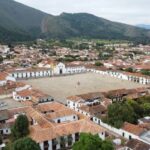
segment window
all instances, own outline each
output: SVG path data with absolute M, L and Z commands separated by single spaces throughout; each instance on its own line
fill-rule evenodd
M 52 149 L 55 150 L 56 150 L 56 148 L 58 143 L 56 139 L 53 139 L 52 142 Z
M 73 119 L 76 119 L 76 116 L 73 116 Z
M 44 150 L 48 150 L 49 146 L 49 145 L 48 141 L 44 141 Z
M 0 134 L 3 135 L 3 130 L 0 130 Z
M 132 138 L 130 134 L 129 136 L 129 140 L 133 139 Z
M 58 118 L 57 123 L 60 123 L 62 121 L 59 119 Z
M 122 134 L 123 138 L 125 135 L 124 131 Z
M 75 141 L 78 141 L 79 139 L 79 135 L 80 137 L 79 133 L 75 133 Z
M 68 145 L 71 146 L 73 141 L 71 140 L 73 140 L 72 135 L 69 135 L 68 138 Z
M 60 137 L 60 147 L 64 149 L 66 146 L 66 142 L 65 137 Z

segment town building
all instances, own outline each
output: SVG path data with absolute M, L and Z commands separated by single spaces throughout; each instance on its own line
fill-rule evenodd
M 116 70 L 111 70 L 105 69 L 105 70 L 98 68 L 100 69 L 94 68 L 87 68 L 87 71 L 92 72 L 99 74 L 110 76 L 116 78 L 123 80 L 127 80 L 133 82 L 139 83 L 140 84 L 149 85 L 150 83 L 150 77 L 145 75 L 143 75 L 139 73 L 137 73 L 123 72 Z
M 67 148 L 71 148 L 74 142 L 78 141 L 80 136 L 80 133 L 87 133 L 98 134 L 100 138 L 105 139 L 105 131 L 106 131 L 103 127 L 99 126 L 92 122 L 87 118 L 70 109 L 63 105 L 56 102 L 54 102 L 50 103 L 40 104 L 33 107 L 24 107 L 5 110 L 5 115 L 1 119 L 1 126 L 0 130 L 2 134 L 6 136 L 10 134 L 11 130 L 10 129 L 11 125 L 14 124 L 15 121 L 19 114 L 20 115 L 25 115 L 28 117 L 30 125 L 30 135 L 28 135 L 40 145 L 41 150 L 51 150 Z M 11 124 L 7 130 L 7 134 L 4 132 L 4 128 L 1 127 L 9 123 L 11 123 Z M 0 115 L 1 117 L 4 112 L 0 111 Z
M 116 150 L 150 150 L 150 145 L 138 140 L 134 139 L 130 140 L 126 143 L 124 147 L 119 148 Z
M 0 86 L 2 86 L 6 85 L 8 81 L 14 81 L 15 82 L 16 81 L 15 78 L 11 77 L 11 75 L 5 72 L 0 72 Z
M 39 78 L 49 77 L 52 76 L 52 72 L 51 69 L 43 68 L 20 68 L 16 69 L 12 69 L 7 71 L 11 74 L 11 76 L 18 80 L 21 79 L 19 80 L 23 79 L 26 79 Z
M 84 65 L 79 64 L 75 64 L 71 63 L 66 64 L 59 62 L 57 62 L 53 60 L 45 60 L 38 64 L 38 67 L 50 68 L 52 71 L 52 75 L 58 75 L 73 74 L 82 73 L 86 72 L 86 67 L 85 69 Z
M 34 103 L 32 104 L 44 103 L 54 101 L 54 99 L 50 96 L 40 91 L 35 89 L 30 88 L 28 89 L 27 89 L 19 91 L 14 91 L 13 94 L 13 99 L 17 101 L 31 101 Z
M 150 141 L 149 134 L 150 136 L 149 128 L 143 126 L 131 124 L 126 122 L 123 126 L 122 128 L 118 129 L 107 124 L 102 121 L 102 117 L 105 116 L 106 112 L 107 112 L 107 108 L 111 103 L 116 102 L 122 102 L 126 98 L 128 97 L 128 93 L 131 97 L 131 93 L 135 93 L 137 98 L 145 95 L 148 91 L 148 89 L 144 88 L 141 88 L 137 89 L 123 89 L 110 91 L 104 92 L 87 93 L 87 94 L 73 96 L 67 97 L 67 106 L 72 109 L 90 118 L 90 120 L 99 125 L 104 127 L 109 130 L 115 133 L 119 136 L 121 136 L 128 140 L 135 139 L 139 140 L 146 143 L 150 143 Z M 105 103 L 106 100 L 106 105 Z

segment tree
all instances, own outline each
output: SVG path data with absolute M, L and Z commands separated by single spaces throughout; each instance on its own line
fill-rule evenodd
M 102 144 L 102 148 L 100 149 L 105 150 L 114 150 L 114 148 L 112 142 L 108 140 L 105 140 Z
M 130 73 L 134 72 L 133 68 L 129 67 L 130 68 L 126 68 L 125 71 L 128 72 L 132 72 Z
M 150 103 L 150 96 L 148 95 L 146 96 L 145 96 L 138 98 L 137 102 L 140 104 L 149 103 Z
M 97 61 L 96 63 L 95 61 L 95 66 L 103 66 L 103 64 L 101 62 Z
M 19 139 L 14 142 L 12 146 L 13 148 L 11 149 L 16 150 L 40 150 L 40 148 L 38 144 L 30 138 L 26 137 L 25 138 Z
M 144 110 L 144 114 L 145 116 L 149 116 L 150 114 L 150 103 L 144 103 L 142 106 Z
M 109 143 L 106 141 L 102 141 L 99 137 L 98 135 L 93 135 L 89 133 L 81 133 L 80 136 L 80 138 L 78 142 L 76 142 L 73 146 L 73 150 L 106 150 L 110 149 L 108 150 L 112 150 L 114 149 L 112 144 L 111 142 Z
M 146 69 L 143 69 L 141 72 L 142 74 L 150 76 L 150 70 Z
M 137 119 L 143 117 L 144 111 L 144 110 L 141 105 L 139 105 L 136 101 L 132 100 L 127 100 L 127 102 L 133 109 L 136 115 L 136 117 Z
M 4 62 L 3 61 L 3 57 L 1 55 L 0 57 L 0 63 Z
M 13 140 L 14 140 L 27 136 L 29 132 L 29 125 L 28 118 L 24 115 L 19 115 L 15 122 L 14 126 L 12 128 L 11 133 L 12 131 L 12 136 Z
M 108 106 L 108 110 L 107 123 L 117 128 L 120 128 L 123 124 L 125 122 L 136 123 L 136 114 L 135 114 L 133 109 L 129 104 L 125 103 L 113 103 L 112 105 Z
M 9 141 L 4 148 L 4 150 L 12 150 L 12 143 L 13 142 Z

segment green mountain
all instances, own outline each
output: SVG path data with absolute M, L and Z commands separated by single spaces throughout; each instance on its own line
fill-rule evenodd
M 45 16 L 46 18 L 47 14 L 40 11 L 24 5 L 19 3 L 12 0 L 0 0 L 0 41 L 20 41 L 29 39 L 33 39 L 41 34 L 41 25 L 44 18 Z
M 149 39 L 150 37 L 150 30 L 147 30 L 143 29 L 133 26 L 115 22 L 110 21 L 90 14 L 84 13 L 71 14 L 65 13 L 63 13 L 59 16 L 55 16 L 57 17 L 50 16 L 44 19 L 44 23 L 43 32 L 48 34 L 47 35 L 47 36 L 64 38 L 63 37 L 69 38 L 67 37 L 78 37 L 93 38 L 112 39 L 117 39 L 136 40 L 142 40 Z
M 51 38 L 65 38 L 80 37 L 87 38 L 110 39 L 115 39 L 141 41 L 150 41 L 150 30 L 146 30 L 141 28 L 120 23 L 113 22 L 90 14 L 84 13 L 71 14 L 67 13 L 63 13 L 58 16 L 53 16 L 32 8 L 19 3 L 12 0 L 0 0 L 0 41 L 8 42 L 11 41 L 19 41 L 32 40 L 40 37 Z

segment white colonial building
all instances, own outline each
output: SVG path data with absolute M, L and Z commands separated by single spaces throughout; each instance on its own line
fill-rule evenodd
M 106 75 L 116 78 L 123 80 L 125 80 L 138 83 L 141 84 L 149 85 L 150 83 L 150 77 L 148 76 L 137 73 L 135 73 L 123 72 L 119 71 L 115 70 L 117 71 L 113 70 L 104 70 L 91 68 L 87 68 L 87 71 L 92 72 L 103 75 Z
M 12 109 L 10 109 L 4 112 L 0 111 L 0 116 L 4 113 L 6 117 L 0 117 L 1 124 L 2 125 L 7 122 L 11 122 L 13 126 L 15 121 L 19 114 L 25 114 L 29 119 L 30 128 L 30 132 L 29 136 L 35 141 L 39 144 L 41 150 L 71 149 L 72 145 L 77 141 L 79 140 L 80 136 L 81 133 L 85 133 L 98 134 L 100 138 L 104 140 L 105 138 L 105 134 L 106 130 L 102 127 L 98 125 L 97 125 L 91 121 L 89 119 L 85 118 L 74 111 L 68 108 L 63 105 L 56 102 L 51 102 L 53 103 L 45 104 L 41 104 L 37 105 L 34 107 L 24 107 Z M 9 131 L 10 131 L 11 126 L 8 127 Z M 6 135 L 3 131 L 3 135 Z M 3 129 L 1 128 L 0 128 L 1 131 Z
M 19 68 L 17 69 L 13 69 L 8 71 L 11 75 L 13 77 L 16 79 L 23 79 L 38 78 L 48 77 L 52 76 L 52 72 L 51 69 L 43 68 Z
M 45 60 L 47 61 L 44 61 L 38 64 L 38 67 L 47 68 L 52 69 L 52 75 L 61 75 L 74 74 L 86 72 L 86 69 L 84 65 L 73 63 L 65 64 L 61 62 L 58 62 L 50 60 Z

